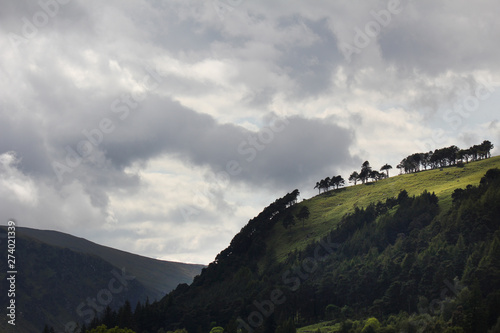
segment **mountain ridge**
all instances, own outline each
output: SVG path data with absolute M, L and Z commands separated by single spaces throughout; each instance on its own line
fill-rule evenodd
M 180 283 L 186 283 L 192 281 L 192 278 L 198 274 L 205 265 L 193 264 L 155 259 L 106 246 L 93 242 L 81 237 L 77 237 L 70 234 L 52 230 L 43 230 L 31 228 L 17 227 L 20 232 L 26 236 L 37 239 L 48 244 L 73 250 L 79 252 L 92 254 L 100 257 L 118 267 L 129 267 L 128 270 L 136 276 L 140 277 L 146 287 L 151 288 L 157 292 L 156 298 L 160 298 L 173 289 Z M 148 268 L 142 264 L 138 264 L 139 260 L 142 263 L 147 262 L 153 263 L 156 266 L 154 270 Z M 172 274 L 172 269 L 178 270 L 180 274 Z M 158 282 L 165 277 L 164 282 Z M 135 257 L 137 260 L 130 260 Z
M 55 328 L 57 332 L 71 332 L 83 324 L 88 325 L 99 316 L 107 311 L 107 306 L 114 311 L 127 302 L 132 310 L 138 302 L 149 302 L 162 297 L 179 284 L 191 282 L 204 266 L 157 260 L 100 245 L 82 238 L 51 230 L 42 230 L 15 226 L 16 240 L 15 256 L 17 269 L 15 299 L 17 307 L 16 326 L 7 325 L 8 316 L 3 316 L 0 325 L 1 331 L 20 333 L 40 333 L 43 329 L 43 325 L 47 324 Z M 7 261 L 0 261 L 0 279 L 6 283 Z M 0 226 L 0 243 L 4 244 L 6 233 L 6 226 Z M 2 304 L 8 304 L 7 293 L 1 293 L 0 300 Z

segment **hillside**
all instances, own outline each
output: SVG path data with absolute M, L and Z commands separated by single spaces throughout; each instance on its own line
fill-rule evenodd
M 87 325 L 97 315 L 103 314 L 106 306 L 117 309 L 128 300 L 133 307 L 140 301 L 159 299 L 180 283 L 190 283 L 195 275 L 200 273 L 202 266 L 155 260 L 99 245 L 83 239 L 59 232 L 16 227 L 16 259 L 18 275 L 16 281 L 16 301 L 18 305 L 18 317 L 14 332 L 41 332 L 45 324 L 49 324 L 61 332 L 64 328 L 87 321 Z M 6 261 L 1 261 L 0 270 L 0 278 L 5 282 L 7 269 Z M 3 316 L 0 326 L 0 330 L 7 332 L 11 327 L 6 322 L 7 317 Z M 7 304 L 7 293 L 1 293 L 0 298 L 1 304 Z M 0 227 L 0 236 L 5 236 L 5 227 Z M 6 245 L 1 237 L 0 244 Z M 10 289 L 2 287 L 2 291 Z
M 266 243 L 274 248 L 278 260 L 283 260 L 288 253 L 296 249 L 300 250 L 313 240 L 317 240 L 324 236 L 331 230 L 332 226 L 339 222 L 344 215 L 353 212 L 355 207 L 364 208 L 371 203 L 397 196 L 402 189 L 406 190 L 410 196 L 419 194 L 426 190 L 430 193 L 434 192 L 439 199 L 441 212 L 445 213 L 451 206 L 451 195 L 456 188 L 464 188 L 470 184 L 478 184 L 481 178 L 488 169 L 500 167 L 500 155 L 491 158 L 469 163 L 462 168 L 455 166 L 399 175 L 375 182 L 348 187 L 323 193 L 300 203 L 294 208 L 294 212 L 299 211 L 302 205 L 308 206 L 311 214 L 304 229 L 298 228 L 290 233 L 285 231 L 279 222 L 271 232 Z
M 246 225 L 191 285 L 180 285 L 160 301 L 140 308 L 129 321 L 114 320 L 109 316 L 100 322 L 110 326 L 130 327 L 141 333 L 185 329 L 189 332 L 208 332 L 214 326 L 222 326 L 225 332 L 294 332 L 294 327 L 307 326 L 300 331 L 359 332 L 441 332 L 448 328 L 454 332 L 485 332 L 496 323 L 500 315 L 500 174 L 500 157 L 468 163 L 462 168 L 452 167 L 397 176 L 384 180 L 328 192 L 298 203 L 290 193 L 272 203 Z M 283 227 L 282 221 L 297 213 L 304 204 L 310 208 L 310 218 L 287 229 Z
M 20 235 L 32 238 L 57 247 L 66 248 L 78 252 L 97 256 L 108 262 L 114 266 L 119 268 L 124 267 L 142 283 L 148 290 L 148 297 L 152 300 L 159 299 L 172 290 L 180 283 L 191 283 L 194 277 L 199 274 L 204 266 L 200 265 L 158 260 L 126 252 L 97 244 L 82 238 L 59 232 L 48 230 L 42 230 L 27 228 L 17 228 Z

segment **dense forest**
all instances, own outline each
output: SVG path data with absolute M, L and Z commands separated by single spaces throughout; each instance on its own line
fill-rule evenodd
M 95 328 L 100 325 L 126 327 L 140 333 L 185 330 L 189 332 L 240 332 L 295 332 L 294 328 L 327 320 L 341 332 L 486 332 L 493 327 L 499 328 L 500 304 L 500 169 L 490 169 L 478 184 L 455 190 L 452 196 L 453 208 L 441 214 L 437 195 L 425 191 L 417 196 L 411 196 L 403 189 L 396 198 L 387 198 L 346 215 L 325 238 L 312 243 L 303 250 L 290 253 L 286 260 L 278 261 L 266 246 L 265 237 L 276 222 L 281 221 L 293 208 L 298 190 L 286 195 L 267 207 L 235 236 L 229 247 L 220 253 L 217 257 L 190 286 L 183 284 L 160 301 L 150 304 L 136 304 L 134 311 L 128 302 L 118 312 L 108 311 L 86 329 Z

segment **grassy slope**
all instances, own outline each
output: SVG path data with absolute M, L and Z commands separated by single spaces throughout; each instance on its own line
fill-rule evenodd
M 305 223 L 305 227 L 298 221 L 291 231 L 284 230 L 280 222 L 275 227 L 267 241 L 268 248 L 274 248 L 277 260 L 281 261 L 285 259 L 288 253 L 298 249 L 302 249 L 313 240 L 317 240 L 326 235 L 340 220 L 344 215 L 353 211 L 354 207 L 364 208 L 371 203 L 384 200 L 389 197 L 395 197 L 403 189 L 407 191 L 410 196 L 420 194 L 425 190 L 436 193 L 440 201 L 440 205 L 443 212 L 448 210 L 451 206 L 451 195 L 456 188 L 464 188 L 469 184 L 477 185 L 487 170 L 491 168 L 500 168 L 500 155 L 489 159 L 466 164 L 464 168 L 452 167 L 445 168 L 441 171 L 437 169 L 396 176 L 373 183 L 361 184 L 327 192 L 304 201 L 296 205 L 294 213 L 298 213 L 302 205 L 307 205 L 311 213 L 310 217 Z

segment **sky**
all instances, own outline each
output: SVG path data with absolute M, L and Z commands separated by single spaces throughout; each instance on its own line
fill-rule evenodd
M 165 260 L 209 264 L 243 226 L 273 200 L 299 188 L 301 200 L 316 195 L 315 182 L 339 174 L 346 178 L 367 159 L 375 170 L 388 163 L 395 167 L 406 155 L 454 145 L 464 149 L 488 139 L 495 145 L 492 155 L 498 155 L 500 143 L 500 39 L 499 2 L 495 0 L 353 1 L 173 0 L 165 1 L 143 0 L 40 0 L 0 0 L 0 225 L 14 218 L 18 226 L 61 231 L 125 251 Z

